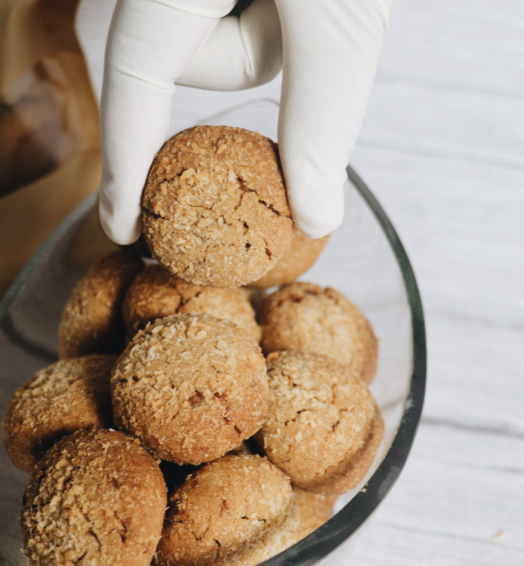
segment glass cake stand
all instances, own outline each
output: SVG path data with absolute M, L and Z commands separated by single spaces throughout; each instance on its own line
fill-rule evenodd
M 386 424 L 385 438 L 367 475 L 357 488 L 338 498 L 332 518 L 309 536 L 282 553 L 265 562 L 263 566 L 341 566 L 350 563 L 350 554 L 363 527 L 391 489 L 406 462 L 422 411 L 426 374 L 426 348 L 423 312 L 415 277 L 404 249 L 392 225 L 372 193 L 352 168 L 348 167 L 344 223 L 332 236 L 319 260 L 301 279 L 339 290 L 356 303 L 373 325 L 380 347 L 378 372 L 370 388 L 380 407 Z M 77 208 L 50 237 L 27 265 L 0 304 L 0 408 L 2 419 L 5 407 L 13 392 L 39 370 L 57 360 L 57 331 L 61 312 L 73 287 L 96 257 L 113 249 L 98 227 L 94 207 L 96 197 L 92 196 Z M 18 520 L 23 489 L 30 476 L 12 465 L 3 446 L 0 446 L 0 565 L 24 566 Z M 258 101 L 217 116 L 205 123 L 247 127 L 276 139 L 277 104 L 270 101 Z

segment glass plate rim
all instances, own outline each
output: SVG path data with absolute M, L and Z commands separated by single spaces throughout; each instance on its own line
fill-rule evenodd
M 395 255 L 401 271 L 408 299 L 411 316 L 413 347 L 412 372 L 403 414 L 395 437 L 384 459 L 364 487 L 336 514 L 327 522 L 307 537 L 285 551 L 262 563 L 258 566 L 311 566 L 332 552 L 359 529 L 378 507 L 387 495 L 398 478 L 406 462 L 413 443 L 422 411 L 425 393 L 427 360 L 425 327 L 422 303 L 414 273 L 405 250 L 391 222 L 372 192 L 349 164 L 347 170 L 348 179 L 362 196 L 379 223 Z M 34 271 L 81 217 L 87 215 L 97 198 L 96 193 L 89 196 L 68 215 L 35 253 L 15 280 L 0 303 L 0 325 L 2 325 L 10 307 Z

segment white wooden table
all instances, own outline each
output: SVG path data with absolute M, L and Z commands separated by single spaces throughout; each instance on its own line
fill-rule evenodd
M 354 566 L 459 566 L 468 565 L 511 566 L 524 564 L 524 3 L 512 0 L 403 0 L 392 20 L 363 130 L 351 161 L 378 198 L 395 225 L 413 263 L 424 302 L 428 336 L 428 386 L 424 415 L 411 456 L 397 485 L 373 519 L 357 546 Z
M 524 3 L 517 0 L 403 0 L 391 23 L 364 127 L 351 162 L 377 196 L 398 230 L 414 266 L 425 305 L 429 350 L 428 390 L 424 416 L 410 460 L 397 485 L 373 519 L 358 544 L 352 563 L 356 566 L 524 566 Z M 278 84 L 242 93 L 192 93 L 187 107 L 179 95 L 180 113 L 173 118 L 172 132 L 198 123 L 194 108 L 205 107 L 218 113 L 245 101 L 278 96 Z M 100 13 L 112 11 L 112 0 L 84 0 L 83 32 L 87 43 L 91 42 L 91 66 L 101 68 L 104 47 L 95 43 L 105 28 L 99 24 Z M 94 79 L 96 91 L 100 89 L 101 71 Z

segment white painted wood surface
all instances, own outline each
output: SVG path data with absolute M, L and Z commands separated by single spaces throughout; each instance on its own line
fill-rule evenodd
M 401 478 L 362 536 L 355 550 L 354 566 L 460 566 L 471 565 L 508 566 L 524 565 L 524 3 L 513 0 L 403 0 L 392 19 L 368 112 L 352 164 L 371 187 L 395 225 L 413 263 L 425 305 L 429 358 L 428 387 L 424 415 L 413 451 Z
M 524 566 L 524 3 L 517 0 L 403 0 L 392 18 L 369 108 L 352 164 L 373 190 L 398 230 L 414 266 L 425 305 L 429 353 L 428 391 L 423 420 L 409 462 L 397 484 L 356 545 L 353 566 Z M 278 97 L 278 82 L 243 93 L 177 92 L 178 114 L 173 116 L 172 132 L 200 121 L 194 110 L 205 107 L 208 117 L 245 101 Z M 92 53 L 95 85 L 101 82 L 102 52 L 99 0 L 83 0 L 82 38 Z

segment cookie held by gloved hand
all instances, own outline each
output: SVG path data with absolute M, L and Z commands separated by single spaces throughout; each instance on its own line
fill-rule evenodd
M 219 289 L 202 287 L 188 283 L 171 274 L 160 265 L 155 264 L 147 266 L 136 278 L 126 294 L 123 304 L 123 314 L 128 334 L 131 338 L 140 329 L 144 329 L 147 323 L 177 313 L 203 312 L 218 318 L 230 320 L 246 330 L 253 339 L 258 342 L 261 337 L 261 330 L 255 319 L 255 312 L 249 301 L 239 289 Z
M 226 288 L 235 287 L 255 281 L 272 269 L 288 248 L 292 232 L 292 221 L 276 146 L 272 141 L 257 133 L 242 129 L 223 126 L 199 126 L 182 132 L 167 141 L 156 156 L 148 176 L 144 192 L 142 222 L 146 240 L 154 258 L 171 272 L 186 281 L 200 286 Z
M 35 468 L 24 494 L 21 518 L 23 551 L 30 566 L 48 566 L 82 564 L 93 566 L 107 566 L 112 564 L 126 566 L 149 566 L 160 538 L 167 500 L 165 483 L 158 465 L 150 454 L 137 443 L 120 432 L 104 430 L 76 431 L 55 444 Z
M 286 549 L 297 541 L 299 527 L 297 509 L 292 489 L 287 478 L 279 469 L 264 458 L 251 455 L 230 455 L 205 465 L 187 479 L 185 483 L 173 493 L 169 500 L 169 507 L 156 557 L 158 566 L 190 565 L 195 566 L 205 566 L 214 564 L 233 566 L 253 566 Z
M 112 368 L 116 360 L 116 356 L 93 355 L 60 361 L 41 370 L 23 386 L 17 389 L 7 405 L 3 423 L 5 448 L 14 464 L 29 473 L 51 446 L 62 437 L 84 428 L 109 428 L 112 423 L 112 415 L 110 393 L 110 378 Z
M 262 306 L 260 314 L 263 335 L 261 345 L 266 353 L 282 350 L 296 350 L 326 355 L 347 366 L 366 384 L 371 383 L 377 370 L 378 344 L 371 325 L 358 308 L 341 293 L 331 288 L 322 289 L 319 285 L 302 282 L 296 282 L 283 287 L 268 297 Z
M 319 494 L 332 495 L 342 494 L 356 486 L 364 477 L 374 458 L 383 437 L 384 425 L 377 403 L 365 385 L 344 366 L 329 358 L 321 355 L 301 352 L 282 351 L 270 354 L 267 359 L 269 383 L 269 397 L 267 417 L 256 438 L 264 450 L 267 458 L 287 474 L 295 485 L 304 490 Z
M 111 390 L 115 422 L 120 428 L 137 437 L 149 451 L 159 458 L 181 464 L 199 464 L 218 458 L 254 434 L 263 423 L 267 408 L 267 378 L 265 360 L 257 343 L 242 329 L 232 322 L 201 313 L 173 315 L 157 320 L 143 331 L 139 331 L 118 360 L 113 370 Z

